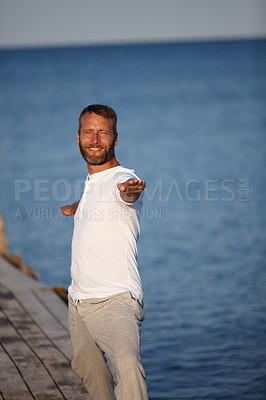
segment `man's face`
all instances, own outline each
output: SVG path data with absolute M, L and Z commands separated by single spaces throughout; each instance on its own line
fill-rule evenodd
M 118 142 L 114 138 L 112 127 L 112 121 L 94 113 L 86 113 L 81 121 L 81 129 L 77 136 L 77 140 L 79 145 L 81 154 L 84 159 L 88 164 L 93 165 L 100 165 L 104 164 L 110 160 L 114 157 L 114 148 Z

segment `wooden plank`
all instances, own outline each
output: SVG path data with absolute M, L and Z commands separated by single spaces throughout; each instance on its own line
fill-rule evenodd
M 13 361 L 27 385 L 36 400 L 40 400 L 46 398 L 43 396 L 49 396 L 49 400 L 59 400 L 64 398 L 56 386 L 55 383 L 41 362 L 36 356 L 27 344 L 23 341 L 1 310 L 0 312 L 0 318 L 6 319 L 5 329 L 0 329 L 0 341 L 5 351 Z
M 67 310 L 68 310 L 66 302 L 58 296 L 55 292 L 48 288 L 41 288 L 43 289 L 33 290 L 34 295 L 36 296 L 43 305 L 43 306 L 47 308 L 54 317 L 62 326 L 67 332 L 69 331 Z
M 2 394 L 2 399 L 7 400 L 32 400 L 35 398 L 31 394 L 22 378 L 14 364 L 10 358 L 6 353 L 0 345 L 0 391 Z M 1 319 L 1 329 L 3 329 L 3 324 L 5 320 Z
M 62 301 L 53 291 L 42 284 L 25 275 L 18 269 L 1 257 L 0 258 L 0 269 L 1 283 L 11 291 L 16 294 L 16 298 L 27 311 L 43 331 L 68 358 L 71 359 L 73 353 L 69 335 L 67 319 L 67 308 Z M 51 299 L 48 303 L 47 307 L 44 307 L 44 303 L 49 297 L 50 295 Z
M 12 264 L 2 257 L 0 257 L 0 269 L 1 283 L 10 289 L 17 291 L 22 291 L 34 289 L 45 288 L 46 286 L 39 281 L 35 280 L 21 272 L 19 269 L 12 265 Z
M 68 359 L 70 362 L 73 357 L 73 351 L 70 339 L 68 323 L 68 309 L 66 303 L 56 294 L 52 291 L 46 287 L 46 289 L 42 289 L 37 292 L 35 289 L 32 294 L 37 298 L 40 303 L 53 317 L 58 323 L 55 327 L 57 334 L 58 324 L 62 327 L 61 332 L 61 336 L 55 335 L 51 331 L 51 321 L 48 321 L 49 331 L 46 325 L 42 327 L 44 331 L 54 343 Z M 38 318 L 39 314 L 35 317 L 36 322 L 39 324 Z M 65 332 L 65 334 L 62 333 Z
M 67 399 L 75 400 L 84 399 L 89 399 L 89 396 L 83 384 L 78 376 L 73 371 L 71 367 L 70 362 L 67 357 L 63 355 L 59 349 L 55 347 L 53 342 L 48 339 L 16 300 L 12 294 L 6 290 L 0 284 L 0 294 L 1 302 L 6 314 L 19 334 L 28 344 L 32 350 L 42 362 L 46 369 L 53 378 L 60 390 Z M 70 343 L 67 344 L 71 347 Z M 62 301 L 59 298 L 58 301 Z
M 11 345 L 7 343 L 3 343 L 5 349 L 10 355 L 21 373 L 25 373 L 27 378 L 29 378 L 29 371 L 33 368 L 38 372 L 40 367 L 35 368 L 34 360 L 37 359 L 45 371 L 42 376 L 45 381 L 46 379 L 51 383 L 50 388 L 57 385 L 60 389 L 59 394 L 55 399 L 59 400 L 63 398 L 69 400 L 89 400 L 90 398 L 83 384 L 80 379 L 73 371 L 70 365 L 70 361 L 72 358 L 72 348 L 68 329 L 67 316 L 67 307 L 59 297 L 50 289 L 41 283 L 25 275 L 0 256 L 0 272 L 2 285 L 0 285 L 0 304 L 9 323 L 8 337 L 13 343 L 16 333 L 16 340 L 19 340 L 23 343 L 21 351 L 16 341 Z M 48 388 L 37 393 L 34 386 L 34 394 L 37 400 L 54 399 Z M 19 364 L 19 355 L 23 359 L 24 354 L 24 364 Z M 31 358 L 26 352 L 25 345 L 31 353 Z M 32 380 L 28 381 L 32 384 Z
M 62 328 L 62 326 L 46 308 L 42 304 L 31 291 L 16 293 L 16 298 L 19 302 L 21 306 L 31 317 L 39 328 L 54 344 L 56 346 L 70 359 L 72 356 L 72 351 L 70 341 L 70 337 L 69 332 Z M 58 301 L 62 301 L 59 298 Z
M 22 305 L 16 299 L 15 303 L 11 301 L 11 292 L 8 292 L 0 283 L 0 298 L 2 295 L 2 302 L 4 310 L 17 328 L 22 330 L 21 333 L 22 335 L 28 331 L 24 332 L 24 328 L 31 327 L 31 332 L 33 336 L 35 335 L 47 338 L 66 358 L 69 363 L 72 358 L 72 347 L 70 339 L 69 332 L 64 329 L 54 321 L 52 316 L 51 316 L 46 308 L 43 308 L 41 303 L 34 296 L 31 292 L 28 292 L 28 296 L 33 299 L 31 301 L 38 304 L 31 304 L 27 298 Z M 56 323 L 55 327 L 48 325 L 55 323 Z M 34 314 L 31 313 L 32 309 L 34 309 Z M 61 302 L 60 297 L 57 301 Z M 34 321 L 36 326 L 34 326 L 33 321 Z M 47 319 L 47 312 L 49 318 Z M 29 307 L 26 307 L 27 303 Z M 37 324 L 36 319 L 37 314 Z M 5 300 L 9 299 L 9 301 Z

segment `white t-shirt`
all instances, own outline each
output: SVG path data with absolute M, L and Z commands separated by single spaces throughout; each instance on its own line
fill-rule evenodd
M 117 185 L 130 179 L 139 179 L 132 170 L 119 166 L 93 174 L 86 179 L 84 191 L 74 218 L 74 229 L 72 241 L 71 284 L 68 290 L 70 296 L 74 299 L 101 298 L 128 291 L 139 300 L 143 300 L 143 291 L 137 263 L 137 242 L 140 232 L 139 215 L 142 205 L 142 195 L 135 203 L 126 203 L 121 199 Z

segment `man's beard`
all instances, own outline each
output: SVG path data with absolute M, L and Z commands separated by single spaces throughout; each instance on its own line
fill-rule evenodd
M 87 163 L 91 165 L 100 165 L 104 164 L 109 161 L 114 157 L 114 146 L 115 142 L 114 142 L 109 146 L 106 149 L 102 146 L 91 145 L 86 147 L 82 145 L 81 141 L 79 141 L 79 144 L 80 152 L 82 156 Z M 87 151 L 86 150 L 91 147 L 92 148 L 99 147 L 100 149 L 104 149 L 104 153 L 102 151 L 100 155 L 89 155 Z

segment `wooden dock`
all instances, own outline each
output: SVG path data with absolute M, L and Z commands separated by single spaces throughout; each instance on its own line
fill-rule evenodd
M 40 282 L 25 275 L 4 258 L 0 256 L 0 365 L 0 399 L 9 400 L 31 399 L 42 400 L 89 400 L 90 398 L 84 386 L 79 378 L 71 368 L 72 348 L 69 335 L 67 319 L 67 305 L 55 293 Z

